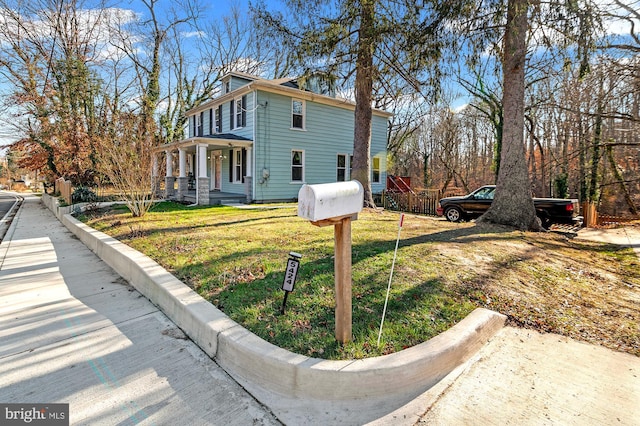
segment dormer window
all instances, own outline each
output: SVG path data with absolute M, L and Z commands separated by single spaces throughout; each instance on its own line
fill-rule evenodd
M 229 93 L 231 91 L 230 88 L 230 79 L 228 79 L 223 82 L 223 94 Z

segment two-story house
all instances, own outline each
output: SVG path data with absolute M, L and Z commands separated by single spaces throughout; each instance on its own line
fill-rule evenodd
M 303 90 L 295 79 L 268 80 L 242 73 L 232 72 L 222 78 L 222 87 L 219 96 L 188 111 L 188 138 L 160 147 L 158 154 L 165 153 L 166 160 L 165 197 L 204 205 L 217 204 L 222 200 L 233 200 L 247 202 L 267 202 L 296 200 L 301 185 L 350 180 L 350 166 L 352 162 L 355 103 L 336 97 L 316 81 L 310 80 Z M 386 151 L 388 119 L 392 114 L 374 109 L 372 121 L 371 152 L 371 180 L 373 193 L 382 192 L 386 178 Z M 174 173 L 177 152 L 177 178 Z M 155 166 L 154 176 L 159 175 Z

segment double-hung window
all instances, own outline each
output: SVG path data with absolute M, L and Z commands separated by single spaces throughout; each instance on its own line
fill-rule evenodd
M 380 170 L 381 172 L 380 165 L 380 158 L 378 157 L 373 157 L 372 166 L 372 183 L 380 183 L 381 175 Z
M 303 100 L 292 99 L 292 118 L 291 129 L 298 129 L 305 130 L 305 104 Z
M 243 173 L 243 167 L 242 148 L 233 149 L 233 183 L 242 183 Z
M 239 128 L 244 126 L 242 126 L 242 121 L 243 107 L 242 98 L 240 98 L 235 100 L 235 128 Z
M 215 113 L 215 132 L 217 133 L 221 133 L 222 131 L 222 105 L 221 105 L 216 108 Z
M 345 181 L 347 180 L 346 171 L 346 165 L 347 167 L 346 161 L 347 155 L 343 154 L 338 154 L 337 157 L 337 170 L 336 181 Z
M 291 182 L 304 182 L 304 151 L 300 150 L 291 150 Z
M 231 129 L 235 129 L 240 128 L 246 126 L 246 101 L 247 97 L 245 95 L 230 102 L 230 115 Z
M 201 113 L 195 116 L 195 122 L 196 132 L 195 136 L 203 136 L 203 122 L 202 124 L 203 118 L 203 113 Z

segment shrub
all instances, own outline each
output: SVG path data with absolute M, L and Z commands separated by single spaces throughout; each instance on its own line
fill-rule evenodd
M 74 203 L 79 202 L 84 202 L 91 203 L 97 201 L 97 196 L 94 191 L 90 188 L 81 186 L 75 189 L 72 195 L 72 199 Z

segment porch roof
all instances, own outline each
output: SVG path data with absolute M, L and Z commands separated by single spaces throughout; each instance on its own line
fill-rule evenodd
M 245 137 L 230 133 L 221 133 L 217 134 L 191 137 L 183 140 L 162 145 L 154 149 L 155 152 L 185 148 L 194 147 L 200 144 L 207 144 L 218 149 L 242 147 L 249 147 L 253 145 L 253 140 Z

